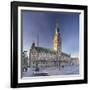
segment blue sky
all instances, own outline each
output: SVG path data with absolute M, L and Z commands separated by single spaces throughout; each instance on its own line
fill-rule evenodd
M 33 42 L 35 42 L 37 45 L 37 37 L 39 34 L 39 46 L 42 47 L 49 48 L 53 48 L 53 40 L 55 31 L 56 23 L 60 24 L 59 25 L 61 38 L 62 38 L 62 51 L 66 53 L 71 54 L 73 56 L 78 56 L 79 52 L 79 14 L 77 13 L 73 13 L 57 12 L 40 12 L 26 11 L 22 11 L 21 16 L 22 14 L 22 23 L 23 39 L 23 50 L 25 50 L 29 51 L 29 49 L 30 49 Z

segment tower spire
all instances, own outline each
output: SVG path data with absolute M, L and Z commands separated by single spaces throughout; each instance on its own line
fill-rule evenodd
M 60 32 L 59 25 L 60 24 L 56 23 L 56 30 L 58 34 Z
M 53 47 L 55 51 L 61 50 L 61 42 L 60 31 L 59 32 L 60 28 L 59 30 L 59 24 L 57 22 L 56 25 L 54 37 L 54 43 Z
M 37 45 L 39 48 L 39 32 L 37 35 Z

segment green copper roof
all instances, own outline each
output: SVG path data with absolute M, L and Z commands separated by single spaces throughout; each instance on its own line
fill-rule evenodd
M 70 57 L 70 55 L 66 53 L 62 52 L 62 55 Z
M 57 51 L 56 51 L 52 49 L 41 47 L 37 47 L 35 46 L 31 48 L 31 50 L 35 49 L 38 53 L 42 53 L 43 52 L 53 54 L 57 54 Z M 70 55 L 63 52 L 61 52 L 61 56 L 62 55 L 70 57 Z
M 36 50 L 37 51 L 40 53 L 41 52 L 49 53 L 54 54 L 56 54 L 56 51 L 52 49 L 49 49 L 41 47 L 34 47 Z

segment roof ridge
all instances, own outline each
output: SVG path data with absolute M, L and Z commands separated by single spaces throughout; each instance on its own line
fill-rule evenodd
M 53 49 L 42 47 L 37 47 L 37 46 L 34 48 L 40 52 L 43 51 L 41 52 L 45 51 L 44 52 L 56 53 L 57 52 Z

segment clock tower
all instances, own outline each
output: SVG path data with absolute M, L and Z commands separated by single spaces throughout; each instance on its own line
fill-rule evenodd
M 53 44 L 53 49 L 56 51 L 61 51 L 61 39 L 59 26 L 57 23 L 56 25 L 54 37 Z

